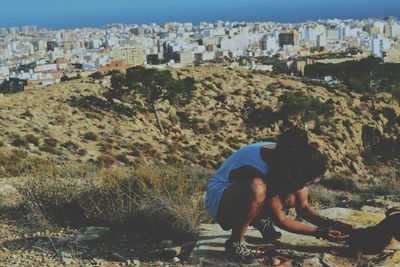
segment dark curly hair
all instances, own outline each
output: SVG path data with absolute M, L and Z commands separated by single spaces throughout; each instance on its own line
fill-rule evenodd
M 320 152 L 315 146 L 309 143 L 307 132 L 298 128 L 291 128 L 277 137 L 277 145 L 270 163 L 270 177 L 268 181 L 276 194 L 288 194 L 296 191 L 302 188 L 312 181 L 326 172 L 328 164 L 327 157 Z

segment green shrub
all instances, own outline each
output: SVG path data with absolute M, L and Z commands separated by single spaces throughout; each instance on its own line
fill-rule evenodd
M 91 132 L 86 132 L 88 133 L 85 133 L 83 137 L 85 140 L 96 141 L 97 139 L 97 135 L 95 133 Z
M 39 146 L 39 138 L 31 134 L 27 134 L 26 136 L 25 134 L 25 140 L 29 143 L 36 145 L 34 146 Z
M 50 137 L 43 140 L 43 144 L 40 146 L 40 150 L 51 153 L 56 153 L 56 149 L 58 142 L 55 138 Z
M 82 148 L 83 149 L 79 149 L 78 151 L 78 155 L 83 156 L 85 156 L 87 154 L 87 150 Z
M 78 151 L 80 147 L 79 146 L 79 145 L 71 141 L 68 141 L 60 145 L 69 151 L 73 153 L 74 152 Z
M 327 118 L 334 116 L 334 107 L 332 103 L 328 102 L 324 103 L 317 99 L 311 97 L 300 91 L 295 92 L 286 92 L 278 98 L 282 104 L 280 110 L 280 114 L 282 118 L 286 119 L 295 116 L 300 116 L 303 122 L 315 120 L 320 116 Z
M 11 143 L 14 147 L 23 148 L 28 148 L 29 143 L 23 138 L 20 137 L 16 137 Z
M 269 107 L 266 107 L 262 108 L 250 108 L 245 119 L 245 122 L 251 126 L 265 127 L 269 127 L 270 126 L 277 121 L 278 117 L 276 113 Z
M 129 164 L 131 163 L 128 158 L 126 154 L 124 153 L 120 154 L 118 154 L 115 158 L 119 161 L 125 164 Z
M 340 176 L 332 176 L 321 181 L 321 184 L 327 188 L 337 190 L 341 190 L 351 192 L 357 192 L 360 190 L 357 184 L 354 180 L 354 179 L 349 178 Z
M 335 193 L 331 191 L 328 190 L 320 185 L 313 185 L 312 187 L 311 185 L 309 192 L 308 201 L 313 205 L 326 208 L 333 207 L 337 204 L 337 197 Z

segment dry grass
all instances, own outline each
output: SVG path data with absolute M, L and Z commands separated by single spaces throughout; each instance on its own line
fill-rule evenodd
M 320 185 L 314 185 L 310 188 L 309 195 L 309 201 L 312 205 L 317 206 L 320 208 L 330 208 L 336 206 L 337 202 L 337 195 L 335 192 L 328 190 L 322 186 Z
M 42 161 L 36 158 L 29 157 L 27 150 L 16 148 L 11 149 L 3 147 L 0 150 L 0 178 L 9 177 L 14 177 L 23 175 L 26 171 L 30 169 L 35 165 Z
M 60 166 L 50 163 L 46 165 L 42 165 L 31 172 L 30 176 L 18 190 L 23 197 L 23 203 L 36 217 L 41 224 L 55 223 L 79 227 L 91 224 L 104 225 L 120 230 L 138 232 L 155 236 L 167 236 L 174 237 L 192 235 L 196 235 L 198 223 L 207 218 L 203 203 L 203 195 L 205 184 L 209 176 L 208 172 L 202 170 L 179 166 L 142 166 L 135 168 L 114 167 L 107 169 L 100 169 L 94 166 L 77 164 Z

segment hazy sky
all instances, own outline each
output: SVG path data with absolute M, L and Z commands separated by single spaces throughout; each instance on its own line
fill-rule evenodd
M 290 22 L 301 22 L 309 19 L 328 18 L 350 18 L 379 17 L 391 15 L 400 17 L 400 0 L 67 0 L 14 0 L 9 1 L 2 1 L 0 15 L 0 27 L 19 26 L 33 24 L 43 27 L 58 28 L 65 28 L 89 26 L 102 26 L 106 24 L 115 22 L 130 23 L 148 23 L 152 22 L 161 23 L 168 21 L 192 22 L 197 24 L 201 21 L 231 20 L 244 21 L 267 21 Z

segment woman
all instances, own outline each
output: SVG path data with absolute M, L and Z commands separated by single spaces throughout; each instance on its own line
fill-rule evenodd
M 349 236 L 344 234 L 353 228 L 345 223 L 320 216 L 307 202 L 308 194 L 307 186 L 320 179 L 327 169 L 327 158 L 313 146 L 309 144 L 306 132 L 297 128 L 293 128 L 285 132 L 278 137 L 277 143 L 269 142 L 248 145 L 233 153 L 220 167 L 208 182 L 206 198 L 206 207 L 211 216 L 217 221 L 224 230 L 232 230 L 231 237 L 225 242 L 225 249 L 228 257 L 234 261 L 249 264 L 255 263 L 258 259 L 247 249 L 243 239 L 249 225 L 256 227 L 267 241 L 273 239 L 279 238 L 280 233 L 274 231 L 266 219 L 270 218 L 281 228 L 295 233 L 313 236 L 339 242 L 345 240 Z M 297 212 L 305 219 L 317 226 L 317 228 L 289 219 L 283 212 L 284 207 L 288 208 L 295 207 Z

